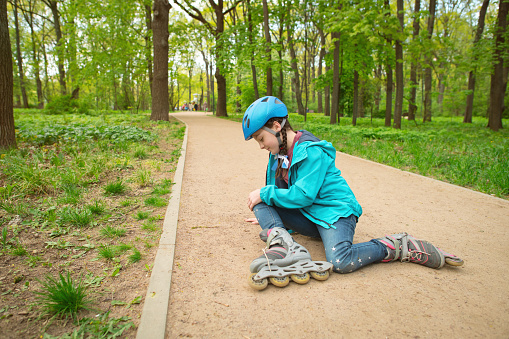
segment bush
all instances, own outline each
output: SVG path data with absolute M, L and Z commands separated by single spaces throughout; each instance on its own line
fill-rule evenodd
M 45 113 L 50 114 L 66 114 L 73 113 L 88 114 L 89 110 L 89 106 L 86 102 L 79 100 L 73 98 L 72 95 L 64 95 L 54 99 L 47 104 L 44 110 Z

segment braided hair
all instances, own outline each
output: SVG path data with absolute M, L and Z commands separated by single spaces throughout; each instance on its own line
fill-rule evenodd
M 269 119 L 265 125 L 267 127 L 272 129 L 274 122 L 278 122 L 281 125 L 286 118 L 286 121 L 280 132 L 282 137 L 282 144 L 280 147 L 279 154 L 284 156 L 288 154 L 287 134 L 287 130 L 294 131 L 289 122 L 287 118 L 276 117 Z M 283 160 L 278 157 L 278 165 L 276 171 L 276 178 L 283 178 L 285 173 L 288 169 L 282 169 Z

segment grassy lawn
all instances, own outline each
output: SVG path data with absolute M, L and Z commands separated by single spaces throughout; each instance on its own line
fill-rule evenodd
M 135 325 L 138 321 L 171 190 L 173 174 L 179 157 L 185 126 L 173 118 L 170 122 L 151 122 L 147 114 L 45 115 L 33 110 L 16 110 L 15 115 L 18 149 L 0 153 L 0 322 L 2 333 L 12 337 L 53 337 L 68 334 L 74 337 L 97 337 L 101 333 L 107 333 L 111 337 L 113 333 L 135 334 Z
M 432 122 L 426 123 L 403 120 L 401 130 L 384 127 L 384 119 L 357 118 L 357 126 L 352 126 L 352 118 L 342 117 L 340 123 L 334 126 L 329 124 L 329 117 L 314 113 L 308 114 L 306 123 L 303 116 L 292 113 L 290 119 L 293 129 L 306 129 L 322 139 L 330 141 L 338 151 L 398 168 L 503 198 L 509 199 L 509 120 L 504 120 L 503 125 L 507 128 L 497 132 L 493 132 L 487 128 L 487 118 L 474 118 L 473 124 L 464 124 L 461 117 L 448 118 L 434 117 Z M 231 115 L 229 119 L 241 121 L 243 115 Z

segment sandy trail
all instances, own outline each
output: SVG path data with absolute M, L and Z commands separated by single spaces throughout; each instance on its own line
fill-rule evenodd
M 244 142 L 240 124 L 197 113 L 174 114 L 188 124 L 189 135 L 184 173 L 167 327 L 167 337 L 232 338 L 262 338 L 272 336 L 302 338 L 313 336 L 344 338 L 362 337 L 383 338 L 435 338 L 439 337 L 458 338 L 509 338 L 509 257 L 505 255 L 509 248 L 509 202 L 465 189 L 339 153 L 336 163 L 356 195 L 365 212 L 359 221 L 354 242 L 362 242 L 385 235 L 405 231 L 419 238 L 425 239 L 463 258 L 466 263 L 463 267 L 434 270 L 418 265 L 398 262 L 372 265 L 348 275 L 332 274 L 329 280 L 321 282 L 312 279 L 307 285 L 291 284 L 282 290 L 271 285 L 262 292 L 251 289 L 247 283 L 250 262 L 262 253 L 263 243 L 258 239 L 259 227 L 244 223 L 244 218 L 253 216 L 246 206 L 248 192 L 263 186 L 267 152 L 259 149 L 256 141 Z M 325 260 L 322 242 L 297 235 L 295 239 L 310 251 L 314 260 Z

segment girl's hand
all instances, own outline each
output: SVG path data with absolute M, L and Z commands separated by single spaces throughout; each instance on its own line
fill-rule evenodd
M 256 190 L 251 192 L 248 196 L 248 202 L 247 204 L 249 209 L 252 211 L 254 207 L 255 206 L 263 201 L 261 200 L 260 195 L 260 189 L 258 189 Z
M 257 219 L 255 218 L 247 218 L 246 217 L 245 222 L 248 222 L 254 225 L 259 225 L 259 223 Z

